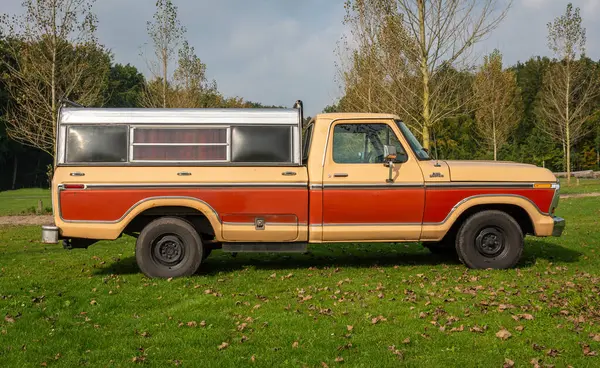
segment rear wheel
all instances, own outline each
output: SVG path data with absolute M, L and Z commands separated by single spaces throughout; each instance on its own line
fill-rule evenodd
M 188 222 L 182 219 L 174 217 L 162 217 L 151 222 L 141 231 L 136 244 L 136 260 L 142 272 L 147 276 L 153 278 L 165 278 L 191 276 L 198 270 L 203 259 L 204 250 L 200 236 L 193 226 Z
M 521 228 L 514 218 L 504 212 L 495 210 L 489 210 L 477 213 L 469 217 L 462 225 L 457 234 L 456 248 L 460 261 L 470 268 L 479 269 L 504 269 L 514 267 L 520 260 L 524 244 L 524 236 Z

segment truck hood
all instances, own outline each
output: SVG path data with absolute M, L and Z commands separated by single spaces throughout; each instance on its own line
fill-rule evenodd
M 556 182 L 557 178 L 550 170 L 529 164 L 501 161 L 480 161 L 476 160 L 470 161 L 458 161 L 448 160 L 444 162 L 448 165 L 451 181 L 506 182 Z

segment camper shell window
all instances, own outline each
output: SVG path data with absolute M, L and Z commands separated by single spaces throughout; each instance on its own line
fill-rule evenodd
M 68 127 L 68 132 L 66 152 L 66 163 L 112 163 L 127 162 L 127 154 L 128 130 L 126 126 L 113 126 L 91 125 L 89 126 L 72 126 Z

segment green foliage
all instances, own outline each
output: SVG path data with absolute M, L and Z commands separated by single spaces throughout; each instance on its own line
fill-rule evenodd
M 135 107 L 139 106 L 140 98 L 145 82 L 145 78 L 137 69 L 137 68 L 129 64 L 125 65 L 119 64 L 111 66 L 110 70 L 108 86 L 106 90 L 106 101 L 105 106 L 110 107 Z

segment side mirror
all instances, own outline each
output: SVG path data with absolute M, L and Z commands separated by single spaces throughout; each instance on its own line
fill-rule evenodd
M 396 159 L 397 155 L 396 147 L 394 146 L 388 145 L 384 145 L 384 157 L 386 161 L 390 161 L 392 162 Z
M 396 146 L 386 145 L 384 145 L 384 158 L 389 169 L 389 176 L 386 180 L 387 183 L 393 183 L 393 163 L 397 156 Z

